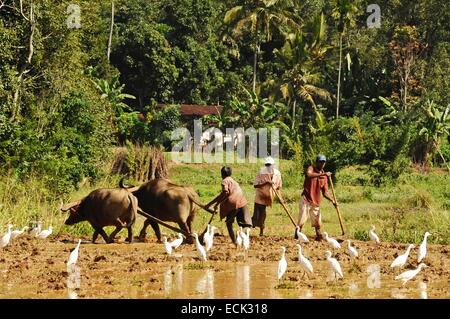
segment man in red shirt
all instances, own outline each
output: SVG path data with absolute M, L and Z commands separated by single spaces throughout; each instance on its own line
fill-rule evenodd
M 215 211 L 220 204 L 220 218 L 221 220 L 226 217 L 226 224 L 228 232 L 233 243 L 236 244 L 236 237 L 233 228 L 233 221 L 236 219 L 239 226 L 245 228 L 247 227 L 252 228 L 252 221 L 247 203 L 247 201 L 239 184 L 231 177 L 232 171 L 230 167 L 224 166 L 221 170 L 222 181 L 221 184 L 222 192 L 206 205 L 207 208 L 214 204 L 214 209 Z
M 338 204 L 327 194 L 328 188 L 328 183 L 327 178 L 331 176 L 331 172 L 325 172 L 324 167 L 326 163 L 326 157 L 320 154 L 317 157 L 315 166 L 310 165 L 307 169 L 305 176 L 304 187 L 301 197 L 299 208 L 299 216 L 297 225 L 300 227 L 300 232 L 306 222 L 309 214 L 311 221 L 311 225 L 316 229 L 317 240 L 321 240 L 322 236 L 320 230 L 321 226 L 320 203 L 321 195 L 332 202 L 335 207 Z M 295 234 L 295 238 L 297 238 L 297 234 Z

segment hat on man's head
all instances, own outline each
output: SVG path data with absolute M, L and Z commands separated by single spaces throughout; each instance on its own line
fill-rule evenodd
M 275 163 L 274 159 L 270 156 L 268 156 L 265 160 L 265 165 L 270 164 L 270 165 L 274 165 Z
M 326 161 L 326 159 L 325 155 L 321 154 L 320 154 L 318 155 L 317 156 L 316 161 Z

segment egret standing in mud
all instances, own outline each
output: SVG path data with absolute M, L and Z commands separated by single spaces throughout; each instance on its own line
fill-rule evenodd
M 42 225 L 42 224 L 43 223 L 39 222 L 37 227 L 32 228 L 30 232 L 30 235 L 33 237 L 37 237 L 41 231 Z
M 30 227 L 26 226 L 21 229 L 23 230 L 18 230 L 12 231 L 11 236 L 11 240 L 13 240 L 17 238 L 23 234 L 23 233 L 29 229 L 29 228 Z
M 193 233 L 194 238 L 195 236 L 196 248 L 198 253 L 200 257 L 203 261 L 207 261 L 206 253 L 205 249 L 200 243 L 198 238 L 198 234 L 197 233 Z
M 390 266 L 391 268 L 398 267 L 400 268 L 404 266 L 406 262 L 409 255 L 411 249 L 415 247 L 413 244 L 410 244 L 404 254 L 400 255 L 396 258 L 395 259 Z
M 418 263 L 419 263 L 425 258 L 427 251 L 427 237 L 431 235 L 429 232 L 427 232 L 424 234 L 424 238 L 419 248 L 418 257 Z
M 181 233 L 178 233 L 178 238 L 174 240 L 171 242 L 170 243 L 170 244 L 173 249 L 177 249 L 182 243 L 183 241 L 183 237 Z
M 242 227 L 240 227 L 237 232 L 236 241 L 236 246 L 238 250 L 242 245 L 243 241 L 242 234 L 243 230 L 242 232 Z
M 280 280 L 283 276 L 286 271 L 287 267 L 287 262 L 285 257 L 285 253 L 286 249 L 283 245 L 281 248 L 282 253 L 280 261 L 279 259 L 278 268 L 277 279 Z
M 242 243 L 244 251 L 244 258 L 247 258 L 248 254 L 248 250 L 250 245 L 250 229 L 248 228 L 246 228 L 246 233 L 243 232 L 241 236 L 242 236 L 243 240 Z
M 14 225 L 9 224 L 8 226 L 8 230 L 6 234 L 4 235 L 0 241 L 0 248 L 4 248 L 5 247 L 10 243 L 11 235 L 11 230 L 13 226 Z
M 299 243 L 309 242 L 309 240 L 305 234 L 300 231 L 300 227 L 298 226 L 296 226 L 296 234 L 299 240 Z
M 164 248 L 168 256 L 169 254 L 169 257 L 172 253 L 172 248 L 171 244 L 167 241 L 167 237 L 164 236 L 163 239 Z
M 369 230 L 369 238 L 373 241 L 375 241 L 378 245 L 380 242 L 380 240 L 378 236 L 374 231 L 375 230 L 375 226 L 373 224 L 371 227 L 371 230 Z
M 203 241 L 204 241 L 206 252 L 207 252 L 212 248 L 213 244 L 214 236 L 214 232 L 216 228 L 215 226 L 212 226 L 208 224 L 207 230 L 205 234 L 204 235 Z
M 350 258 L 356 258 L 358 257 L 358 253 L 355 247 L 352 247 L 351 244 L 350 240 L 347 240 L 348 244 L 348 248 L 347 250 L 348 254 L 352 257 Z
M 44 230 L 37 235 L 36 237 L 40 239 L 45 239 L 52 234 L 53 229 L 52 226 L 48 226 L 50 227 L 46 230 Z
M 325 240 L 335 249 L 340 249 L 341 247 L 339 243 L 335 239 L 328 236 L 327 232 L 323 232 L 324 237 L 325 235 Z
M 71 266 L 72 265 L 76 264 L 78 258 L 80 243 L 81 245 L 81 240 L 80 238 L 76 247 L 70 254 L 69 258 L 67 262 L 67 267 Z
M 331 257 L 332 255 L 330 251 L 326 251 L 326 259 L 328 260 L 330 268 L 332 271 L 334 275 L 335 280 L 337 280 L 340 278 L 338 277 L 343 278 L 343 274 L 339 263 L 336 259 Z
M 309 275 L 313 273 L 313 268 L 310 262 L 307 258 L 302 255 L 302 249 L 300 244 L 297 244 L 298 250 L 298 257 L 299 263 L 304 273 L 302 279 L 306 273 L 309 279 Z
M 403 282 L 403 286 L 410 280 L 416 276 L 420 271 L 422 268 L 427 267 L 428 267 L 426 264 L 422 263 L 420 263 L 418 267 L 415 269 L 406 271 L 399 275 L 395 277 L 396 280 L 400 280 Z

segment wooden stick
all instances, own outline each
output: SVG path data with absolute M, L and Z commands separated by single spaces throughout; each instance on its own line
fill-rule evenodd
M 338 205 L 335 206 L 336 209 L 340 224 L 341 229 L 342 231 L 342 235 L 346 234 L 345 233 L 342 221 L 340 212 L 338 206 Z M 331 177 L 331 175 L 329 178 L 332 192 L 333 198 L 336 204 L 338 203 L 337 202 L 336 198 L 333 183 Z
M 294 226 L 298 226 L 297 225 L 289 212 L 284 202 L 281 197 L 277 191 L 273 186 L 271 183 L 271 186 L 279 200 L 282 206 L 288 215 L 291 221 Z

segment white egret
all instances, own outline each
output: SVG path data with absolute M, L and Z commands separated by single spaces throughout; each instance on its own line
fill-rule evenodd
M 331 257 L 332 255 L 330 251 L 326 251 L 326 259 L 328 260 L 330 267 L 330 268 L 333 272 L 335 276 L 335 279 L 343 278 L 343 274 L 339 263 L 336 259 Z
M 177 249 L 182 243 L 183 241 L 183 237 L 181 233 L 178 233 L 178 238 L 174 240 L 171 242 L 170 243 L 170 244 L 173 249 Z
M 9 244 L 11 237 L 11 230 L 13 226 L 14 225 L 9 224 L 8 226 L 8 230 L 6 234 L 1 238 L 0 243 L 0 248 L 4 248 L 5 247 Z
M 200 243 L 198 238 L 198 234 L 197 233 L 193 233 L 193 235 L 195 238 L 197 251 L 200 257 L 203 261 L 207 261 L 206 253 L 205 249 Z
M 335 239 L 328 236 L 327 232 L 323 232 L 324 236 L 325 236 L 325 240 L 335 249 L 340 249 L 341 247 L 341 246 Z
M 302 255 L 302 249 L 300 244 L 297 244 L 299 250 L 298 251 L 298 255 L 299 263 L 304 273 L 304 276 L 306 273 L 308 277 L 310 276 L 308 275 L 313 273 L 313 268 L 310 262 L 307 258 Z
M 210 250 L 213 244 L 212 239 L 213 241 L 211 234 L 211 226 L 209 223 L 207 226 L 207 230 L 203 236 L 203 240 L 205 249 L 207 252 Z
M 391 268 L 398 267 L 400 268 L 403 267 L 406 262 L 409 255 L 411 249 L 415 247 L 413 244 L 410 244 L 407 249 L 405 253 L 401 255 L 397 256 L 390 266 Z
M 236 237 L 236 242 L 237 248 L 240 248 L 242 246 L 243 240 L 242 235 L 241 237 L 242 231 L 242 227 L 240 227 L 237 232 Z
M 23 230 L 18 230 L 12 231 L 11 236 L 11 240 L 15 239 L 19 237 L 21 235 L 30 228 L 27 226 L 26 226 L 21 229 Z
M 374 241 L 379 244 L 380 242 L 380 240 L 378 236 L 374 231 L 375 230 L 375 226 L 373 224 L 371 227 L 371 230 L 369 230 L 369 238 L 373 241 Z
M 163 239 L 164 248 L 166 252 L 169 256 L 172 254 L 172 247 L 168 241 L 167 242 L 167 237 L 164 236 Z
M 67 262 L 67 266 L 68 266 L 76 264 L 78 258 L 80 243 L 81 245 L 81 240 L 80 238 L 76 247 L 70 254 L 69 258 Z
M 245 256 L 247 256 L 249 247 L 250 245 L 250 229 L 248 228 L 246 228 L 246 233 L 243 232 L 244 236 L 240 235 L 243 237 L 243 243 L 242 243 L 244 250 Z
M 50 227 L 46 230 L 44 230 L 37 235 L 36 237 L 40 239 L 45 239 L 52 234 L 53 229 L 52 226 L 48 226 Z
M 37 235 L 41 232 L 42 224 L 43 223 L 39 222 L 37 227 L 32 228 L 30 232 L 30 235 L 33 237 L 37 237 Z
M 286 271 L 287 267 L 287 262 L 285 257 L 285 253 L 286 249 L 283 245 L 281 248 L 282 254 L 278 264 L 278 270 L 277 277 L 279 281 L 283 276 Z
M 427 237 L 431 235 L 429 232 L 427 232 L 424 234 L 424 238 L 419 248 L 418 257 L 418 263 L 419 263 L 425 258 L 427 251 Z
M 352 247 L 351 244 L 350 240 L 347 240 L 348 244 L 348 247 L 347 251 L 352 258 L 356 258 L 358 257 L 358 253 L 355 247 Z
M 300 227 L 298 226 L 296 226 L 296 233 L 298 240 L 299 238 L 299 243 L 308 242 L 309 242 L 309 240 L 305 234 L 300 231 Z
M 420 263 L 418 267 L 415 269 L 406 271 L 399 275 L 395 277 L 396 280 L 400 280 L 403 282 L 403 286 L 410 280 L 416 276 L 420 271 L 422 268 L 427 267 L 428 267 L 426 264 L 422 263 Z

